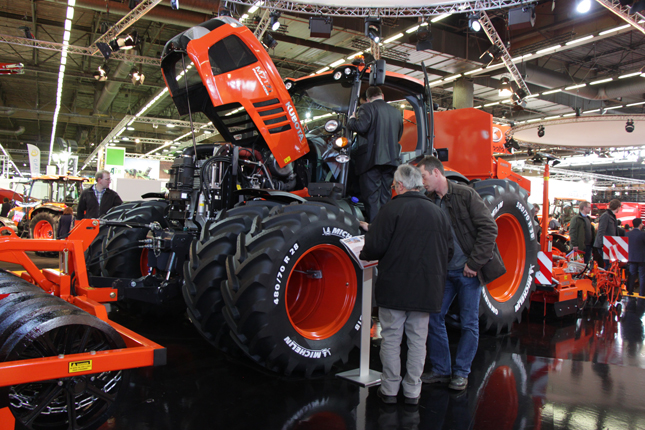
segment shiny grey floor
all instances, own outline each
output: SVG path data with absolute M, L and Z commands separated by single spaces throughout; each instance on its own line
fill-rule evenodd
M 424 386 L 419 407 L 383 405 L 376 395 L 376 387 L 364 389 L 331 376 L 313 380 L 296 380 L 279 377 L 259 369 L 245 359 L 231 359 L 211 348 L 182 316 L 172 319 L 143 318 L 120 312 L 112 312 L 111 318 L 168 348 L 168 364 L 163 367 L 135 370 L 117 411 L 100 429 L 153 429 L 157 430 L 204 429 L 548 429 L 645 429 L 645 361 L 643 321 L 645 300 L 626 299 L 619 309 L 587 311 L 583 316 L 549 320 L 529 314 L 506 336 L 482 336 L 467 390 L 460 394 L 443 387 Z M 379 371 L 378 345 L 372 344 L 372 368 Z M 350 369 L 358 366 L 358 351 L 345 368 Z M 459 332 L 450 332 L 451 348 L 455 348 Z

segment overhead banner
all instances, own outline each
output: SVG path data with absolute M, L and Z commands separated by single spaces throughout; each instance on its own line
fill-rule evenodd
M 36 146 L 32 144 L 27 144 L 28 150 L 29 159 L 31 176 L 36 177 L 41 175 L 40 170 L 40 162 L 41 158 L 40 153 L 40 149 Z

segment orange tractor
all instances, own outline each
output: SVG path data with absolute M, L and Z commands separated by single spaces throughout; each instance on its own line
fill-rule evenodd
M 246 27 L 230 17 L 218 17 L 179 34 L 165 45 L 161 64 L 165 82 L 181 116 L 201 112 L 211 120 L 225 142 L 187 147 L 172 165 L 167 195 L 118 206 L 103 217 L 120 225 L 104 225 L 86 253 L 91 285 L 118 288 L 120 298 L 162 306 L 178 301 L 186 306 L 190 319 L 208 342 L 223 350 L 239 349 L 260 365 L 278 373 L 307 376 L 328 373 L 335 364 L 346 361 L 351 350 L 357 345 L 362 322 L 359 298 L 362 293 L 361 271 L 339 242 L 342 238 L 360 234 L 359 222 L 363 217 L 352 160 L 353 136 L 345 124 L 369 84 L 380 85 L 386 99 L 404 105 L 405 128 L 401 144 L 404 163 L 428 154 L 438 154 L 450 170 L 450 179 L 470 184 L 482 195 L 499 226 L 498 245 L 507 269 L 506 275 L 483 289 L 480 313 L 487 329 L 507 331 L 528 306 L 536 269 L 537 237 L 530 206 L 526 201 L 530 182 L 512 172 L 508 162 L 492 156 L 492 115 L 473 109 L 433 113 L 430 89 L 426 83 L 357 60 L 320 75 L 282 81 L 265 48 Z
M 34 178 L 29 183 L 29 188 L 24 194 L 24 203 L 18 203 L 10 216 L 17 225 L 18 234 L 22 237 L 26 236 L 37 239 L 56 239 L 57 233 L 58 221 L 65 207 L 76 205 L 80 194 L 83 190 L 82 185 L 86 178 L 70 176 L 46 175 Z

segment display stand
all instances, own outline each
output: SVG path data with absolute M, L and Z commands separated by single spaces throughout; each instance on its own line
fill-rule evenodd
M 372 290 L 373 268 L 378 262 L 368 262 L 360 260 L 358 256 L 363 245 L 356 247 L 357 240 L 362 242 L 363 236 L 346 239 L 341 241 L 347 248 L 352 256 L 363 269 L 362 274 L 363 281 L 362 302 L 362 310 L 360 339 L 360 363 L 359 368 L 339 373 L 336 376 L 353 382 L 365 387 L 377 385 L 381 383 L 381 372 L 374 371 L 369 368 L 370 350 L 371 314 L 372 304 Z

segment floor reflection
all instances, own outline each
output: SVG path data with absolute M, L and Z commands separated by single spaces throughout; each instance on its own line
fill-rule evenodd
M 643 351 L 645 302 L 629 298 L 620 310 L 590 311 L 579 317 L 562 320 L 543 320 L 529 315 L 510 335 L 496 337 L 483 335 L 466 391 L 458 393 L 443 387 L 424 386 L 419 407 L 382 404 L 376 395 L 376 387 L 365 389 L 331 376 L 310 381 L 281 378 L 263 371 L 242 357 L 232 358 L 224 356 L 207 345 L 184 318 L 153 320 L 120 314 L 111 315 L 116 321 L 168 347 L 168 366 L 133 371 L 130 387 L 117 411 L 100 429 L 266 429 L 497 429 L 645 429 L 645 402 L 641 399 L 645 388 L 645 355 Z M 372 346 L 371 368 L 379 370 L 378 347 Z M 353 354 L 346 369 L 358 367 L 358 354 Z M 451 347 L 455 348 L 459 334 L 451 332 Z

